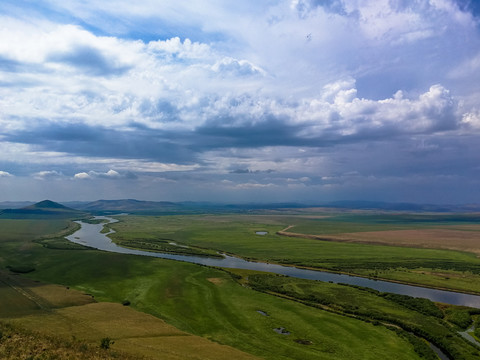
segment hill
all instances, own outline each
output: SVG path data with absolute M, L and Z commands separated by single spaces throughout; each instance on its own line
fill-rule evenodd
M 38 210 L 57 211 L 78 211 L 73 209 L 72 209 L 61 204 L 54 202 L 50 200 L 43 200 L 43 201 L 36 203 L 32 205 L 21 208 L 24 210 Z
M 117 212 L 127 212 L 150 211 L 170 211 L 179 210 L 180 206 L 172 202 L 160 201 L 161 202 L 151 201 L 143 201 L 132 199 L 121 199 L 117 200 L 99 200 L 89 203 L 77 206 L 79 210 L 87 211 L 102 212 L 114 211 Z
M 0 211 L 0 218 L 17 219 L 28 218 L 30 219 L 35 218 L 39 219 L 48 218 L 78 218 L 87 215 L 87 213 L 82 211 L 76 210 L 50 200 L 45 200 L 22 208 L 16 209 L 7 209 Z

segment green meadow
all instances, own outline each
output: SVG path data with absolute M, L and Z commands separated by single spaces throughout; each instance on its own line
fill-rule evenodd
M 157 357 L 152 349 L 163 349 L 164 358 L 205 358 L 324 359 L 436 359 L 425 340 L 432 341 L 455 359 L 474 359 L 479 357 L 479 349 L 458 336 L 457 331 L 466 328 L 476 319 L 477 313 L 473 309 L 436 305 L 430 302 L 416 302 L 353 287 L 273 276 L 245 271 L 230 271 L 163 259 L 108 253 L 73 245 L 61 237 L 75 230 L 75 225 L 65 219 L 49 220 L 0 219 L 0 267 L 12 276 L 43 284 L 59 284 L 63 289 L 44 299 L 42 294 L 32 303 L 27 286 L 0 286 L 0 323 L 22 336 L 36 331 L 49 341 L 53 335 L 63 349 L 70 341 L 75 351 L 96 351 L 103 338 L 113 339 L 112 347 L 99 355 Z M 475 280 L 477 275 L 473 270 L 480 263 L 472 254 L 442 250 L 405 248 L 325 241 L 279 236 L 276 232 L 296 223 L 312 228 L 322 221 L 329 224 L 331 231 L 343 221 L 305 217 L 310 215 L 238 215 L 120 216 L 120 222 L 108 225 L 117 232 L 112 236 L 117 242 L 131 247 L 140 244 L 142 249 L 155 250 L 155 246 L 173 241 L 208 256 L 217 251 L 232 253 L 246 258 L 323 268 L 335 271 L 362 272 L 380 274 L 384 271 L 412 273 L 429 265 L 445 262 L 466 265 Z M 92 297 L 93 304 L 68 303 L 62 300 L 68 292 L 74 290 Z M 115 324 L 123 318 L 135 332 L 125 333 Z M 445 271 L 468 272 L 457 267 Z M 362 226 L 357 218 L 358 223 L 350 222 L 352 228 Z M 98 304 L 105 304 L 100 318 Z M 267 235 L 256 235 L 255 231 L 268 231 Z M 434 277 L 426 272 L 423 281 Z M 142 318 L 146 314 L 153 317 L 150 321 Z M 415 226 L 407 224 L 385 226 Z M 365 221 L 366 227 L 375 226 Z
M 234 254 L 247 259 L 267 261 L 297 266 L 313 267 L 330 271 L 343 272 L 378 278 L 469 292 L 480 292 L 480 259 L 473 253 L 445 250 L 325 241 L 315 239 L 281 236 L 276 233 L 288 226 L 294 225 L 295 231 L 322 234 L 363 231 L 425 228 L 459 224 L 476 224 L 477 217 L 445 216 L 441 215 L 436 217 L 429 215 L 425 217 L 401 215 L 397 220 L 394 215 L 380 217 L 377 221 L 373 215 L 345 215 L 341 214 L 320 218 L 308 218 L 304 215 L 212 215 L 176 216 L 124 216 L 117 218 L 121 221 L 110 226 L 118 232 L 110 236 L 113 240 L 121 244 L 133 243 L 141 238 L 143 242 L 153 241 L 159 238 L 172 240 L 180 244 Z M 267 235 L 256 235 L 256 231 L 268 231 Z

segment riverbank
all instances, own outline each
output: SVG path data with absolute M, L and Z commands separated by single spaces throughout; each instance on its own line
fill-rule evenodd
M 189 262 L 210 266 L 230 268 L 247 269 L 269 272 L 306 279 L 348 284 L 370 288 L 383 292 L 388 292 L 406 295 L 416 297 L 424 297 L 436 302 L 480 308 L 480 296 L 448 291 L 432 289 L 425 287 L 406 285 L 388 281 L 373 280 L 367 278 L 321 271 L 304 269 L 295 267 L 262 262 L 255 262 L 247 261 L 237 257 L 227 256 L 223 259 L 208 258 L 202 257 L 151 252 L 129 249 L 121 247 L 112 242 L 106 235 L 102 233 L 102 225 L 82 223 L 82 228 L 74 234 L 67 237 L 68 240 L 85 245 L 89 245 L 97 249 L 116 252 L 164 258 Z

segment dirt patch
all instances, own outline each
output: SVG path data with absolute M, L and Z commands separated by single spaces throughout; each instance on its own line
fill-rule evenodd
M 225 281 L 225 279 L 219 278 L 207 278 L 208 281 L 216 285 L 220 285 L 224 283 Z
M 381 231 L 349 233 L 330 235 L 310 235 L 288 232 L 284 230 L 277 233 L 285 236 L 311 238 L 320 240 L 349 242 L 384 245 L 412 247 L 453 250 L 471 252 L 480 256 L 480 226 L 466 226 L 464 227 L 456 226 L 452 228 L 418 229 L 403 230 Z

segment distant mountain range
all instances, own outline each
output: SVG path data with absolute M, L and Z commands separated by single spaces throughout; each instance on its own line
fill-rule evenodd
M 92 202 L 84 204 L 77 204 L 75 207 L 80 210 L 89 211 L 138 211 L 153 210 L 178 209 L 179 205 L 172 202 L 167 202 L 141 201 L 133 199 L 123 199 L 119 200 L 99 200 Z
M 395 203 L 368 201 L 340 201 L 315 204 L 287 203 L 261 203 L 239 204 L 223 204 L 200 202 L 187 202 L 143 201 L 132 199 L 121 199 L 119 200 L 99 200 L 91 202 L 65 202 L 63 205 L 49 200 L 45 200 L 38 203 L 24 202 L 0 202 L 0 213 L 0 217 L 11 216 L 37 216 L 52 215 L 68 217 L 75 217 L 84 215 L 88 213 L 105 214 L 123 212 L 145 214 L 155 214 L 215 212 L 243 212 L 259 210 L 292 209 L 321 207 L 325 208 L 393 211 L 424 212 L 480 212 L 480 205 L 476 204 L 466 205 L 435 205 L 429 204 Z

